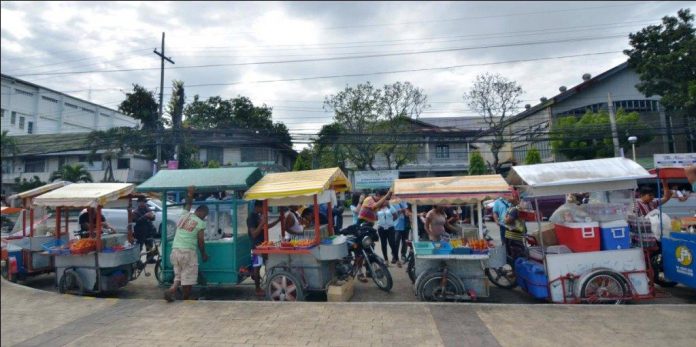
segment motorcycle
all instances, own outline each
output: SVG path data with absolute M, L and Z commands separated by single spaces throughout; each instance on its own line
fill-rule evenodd
M 371 225 L 365 223 L 361 225 L 355 225 L 345 228 L 337 233 L 347 237 L 348 256 L 339 261 L 336 267 L 336 271 L 339 278 L 344 279 L 351 277 L 355 278 L 360 273 L 363 266 L 367 269 L 368 277 L 371 277 L 379 289 L 388 292 L 392 289 L 393 283 L 392 277 L 385 261 L 374 252 L 374 241 L 378 239 L 377 232 Z

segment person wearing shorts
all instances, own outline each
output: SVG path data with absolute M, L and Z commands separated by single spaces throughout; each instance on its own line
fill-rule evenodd
M 255 201 L 253 212 L 248 215 L 246 222 L 249 237 L 252 242 L 252 252 L 257 246 L 265 241 L 264 234 L 264 226 L 267 220 L 263 216 L 263 201 Z M 252 254 L 252 266 L 253 270 L 252 275 L 255 284 L 257 296 L 263 296 L 265 294 L 260 285 L 260 269 L 264 262 L 264 258 L 258 255 Z M 278 224 L 281 220 L 280 216 L 279 219 L 268 225 L 269 229 Z
M 201 252 L 201 256 L 204 262 L 208 261 L 208 256 L 205 250 L 204 241 L 204 235 L 206 228 L 206 224 L 205 220 L 208 214 L 208 207 L 205 205 L 201 205 L 196 208 L 195 212 L 191 213 L 190 210 L 192 206 L 195 187 L 192 186 L 188 188 L 188 193 L 182 216 L 178 222 L 170 256 L 170 260 L 172 264 L 174 272 L 174 280 L 172 285 L 164 294 L 165 299 L 169 302 L 174 301 L 176 289 L 181 285 L 183 293 L 183 299 L 188 301 L 193 284 L 197 284 L 198 274 L 198 258 L 197 249 Z

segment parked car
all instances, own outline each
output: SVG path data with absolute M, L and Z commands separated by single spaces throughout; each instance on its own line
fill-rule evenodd
M 122 202 L 119 204 L 109 204 L 101 211 L 109 224 L 119 232 L 127 232 L 128 219 L 127 208 Z M 155 213 L 155 221 L 153 222 L 157 231 L 156 238 L 161 237 L 162 225 L 162 204 L 160 200 L 156 199 L 148 199 L 147 204 L 150 209 Z M 172 239 L 176 228 L 176 225 L 182 213 L 183 209 L 180 207 L 168 207 L 167 212 L 167 229 L 170 239 Z M 137 208 L 137 203 L 136 199 L 133 199 L 133 208 Z
M 538 198 L 539 209 L 541 213 L 543 221 L 547 221 L 550 216 L 556 211 L 556 209 L 565 203 L 565 196 L 550 196 L 546 197 L 542 197 Z M 484 221 L 492 221 L 492 208 L 495 200 L 489 200 L 484 203 Z M 534 200 L 525 200 L 525 205 L 534 208 Z

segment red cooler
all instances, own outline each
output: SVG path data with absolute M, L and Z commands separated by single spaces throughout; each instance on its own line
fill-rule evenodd
M 583 252 L 600 251 L 600 232 L 599 223 L 593 222 L 587 223 L 574 223 L 556 224 L 554 229 L 559 244 L 564 245 L 571 249 L 574 252 Z

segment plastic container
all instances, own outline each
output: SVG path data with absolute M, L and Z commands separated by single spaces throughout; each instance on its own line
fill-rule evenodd
M 42 246 L 43 249 L 50 254 L 57 255 L 65 255 L 70 254 L 70 250 L 68 247 L 68 242 L 61 239 L 56 239 L 51 241 L 43 243 Z
M 442 242 L 438 243 L 434 243 L 434 247 L 433 254 L 443 255 L 447 255 L 452 253 L 452 248 L 449 242 Z
M 451 254 L 455 254 L 464 255 L 472 254 L 472 249 L 468 247 L 458 247 L 452 249 Z
M 542 264 L 519 257 L 515 263 L 515 272 L 517 276 L 517 282 L 519 286 L 536 299 L 546 299 L 549 295 L 547 284 L 548 284 L 548 278 L 546 275 Z
M 607 250 L 628 249 L 631 245 L 631 240 L 629 227 L 627 221 L 616 221 L 612 222 L 600 222 L 601 242 L 601 250 Z
M 424 242 L 420 241 L 413 244 L 415 253 L 417 255 L 432 255 L 434 251 L 434 246 L 432 242 Z
M 589 223 L 576 223 L 556 224 L 554 228 L 559 244 L 564 245 L 571 249 L 574 252 L 585 252 L 600 251 L 600 233 L 599 224 L 595 222 L 591 222 Z

